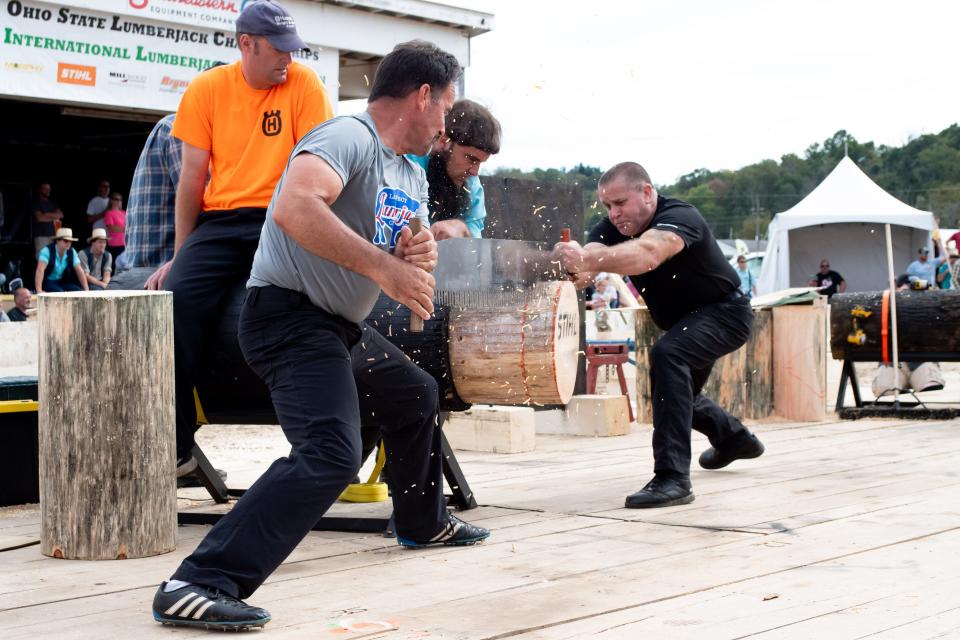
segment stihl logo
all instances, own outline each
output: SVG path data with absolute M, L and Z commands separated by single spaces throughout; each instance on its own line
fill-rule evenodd
M 57 81 L 61 83 L 74 84 L 88 86 L 94 86 L 96 82 L 96 67 L 81 65 L 75 65 L 64 63 L 58 63 L 58 74 Z

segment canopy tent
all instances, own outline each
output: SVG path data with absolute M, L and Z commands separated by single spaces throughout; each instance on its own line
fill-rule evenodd
M 821 259 L 825 258 L 831 263 L 831 269 L 841 274 L 847 283 L 847 291 L 880 290 L 888 287 L 884 224 L 891 224 L 895 274 L 904 272 L 908 264 L 916 258 L 919 247 L 930 246 L 930 233 L 934 225 L 932 213 L 909 206 L 889 194 L 875 183 L 848 158 L 844 157 L 833 170 L 807 197 L 790 209 L 777 214 L 768 229 L 768 244 L 757 287 L 760 294 L 806 285 L 818 269 Z

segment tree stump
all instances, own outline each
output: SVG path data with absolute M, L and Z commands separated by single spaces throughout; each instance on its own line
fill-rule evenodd
M 176 544 L 175 423 L 173 351 L 172 294 L 166 292 L 106 291 L 89 293 L 42 294 L 39 298 L 40 335 L 39 420 L 41 552 L 52 557 L 85 560 L 139 558 L 172 551 Z
M 701 392 L 733 415 L 741 418 L 758 419 L 769 416 L 773 410 L 773 334 L 772 313 L 770 308 L 754 309 L 755 315 L 750 337 L 746 344 L 716 361 L 710 376 Z M 652 423 L 652 405 L 649 374 L 649 350 L 664 333 L 653 321 L 647 309 L 641 309 L 636 312 L 637 423 Z

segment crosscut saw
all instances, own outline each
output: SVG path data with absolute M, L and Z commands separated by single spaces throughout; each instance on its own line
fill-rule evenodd
M 497 307 L 521 305 L 528 300 L 535 285 L 540 282 L 566 279 L 567 275 L 560 267 L 559 262 L 551 262 L 550 257 L 553 244 L 539 242 L 474 238 L 454 238 L 438 242 L 438 263 L 433 273 L 436 282 L 434 300 L 439 304 L 461 307 Z

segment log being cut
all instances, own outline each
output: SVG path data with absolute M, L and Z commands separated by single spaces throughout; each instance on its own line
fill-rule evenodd
M 475 239 L 450 239 L 439 243 L 439 263 L 436 270 L 435 312 L 420 332 L 410 332 L 410 310 L 382 295 L 366 321 L 438 381 L 441 411 L 465 410 L 473 403 L 512 405 L 566 404 L 572 396 L 579 357 L 580 326 L 579 305 L 573 284 L 562 280 L 548 260 L 548 245 L 518 241 Z M 207 345 L 196 390 L 208 421 L 223 423 L 268 423 L 276 421 L 267 389 L 246 365 L 237 341 L 237 326 L 244 295 L 244 285 L 237 285 L 227 293 L 222 320 Z M 141 288 L 151 270 L 140 270 L 118 274 L 110 288 Z

